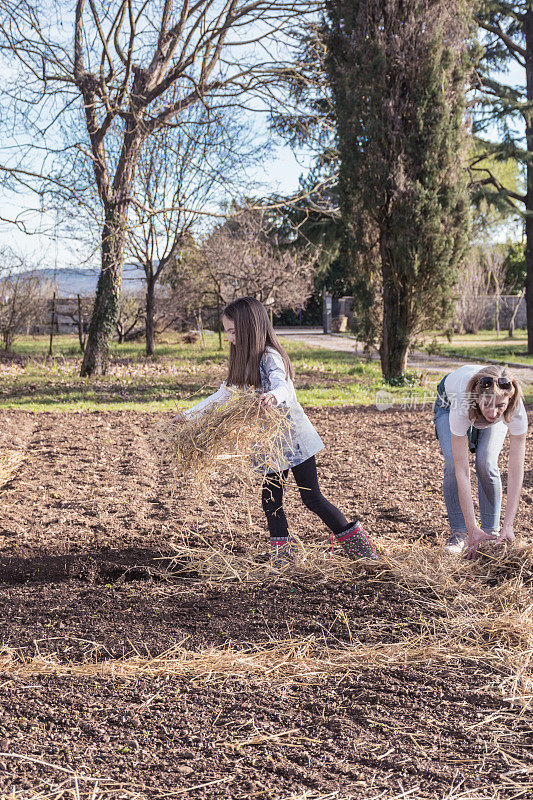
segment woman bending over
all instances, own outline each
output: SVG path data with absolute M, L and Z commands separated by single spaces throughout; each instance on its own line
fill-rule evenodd
M 464 365 L 445 376 L 439 384 L 434 410 L 434 417 L 436 432 L 445 460 L 443 490 L 451 534 L 444 547 L 448 553 L 459 554 L 465 549 L 466 558 L 473 558 L 481 541 L 511 542 L 515 539 L 513 527 L 523 482 L 525 449 L 528 421 L 518 380 L 505 368 L 493 365 L 486 366 Z M 498 459 L 508 430 L 510 437 L 506 512 L 500 532 L 500 519 L 502 486 L 498 464 Z M 481 527 L 477 523 L 473 506 L 468 451 L 475 453 L 475 466 L 478 482 L 478 492 Z

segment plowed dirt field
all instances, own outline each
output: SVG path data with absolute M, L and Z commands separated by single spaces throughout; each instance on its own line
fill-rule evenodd
M 384 566 L 293 570 L 280 576 L 268 570 L 268 540 L 257 493 L 245 497 L 222 476 L 210 501 L 200 502 L 186 481 L 170 496 L 170 474 L 161 468 L 152 444 L 155 416 L 132 412 L 59 414 L 0 412 L 0 447 L 21 450 L 25 457 L 17 473 L 1 490 L 0 559 L 0 797 L 94 797 L 276 798 L 525 798 L 532 782 L 530 718 L 508 688 L 506 669 L 497 662 L 497 641 L 490 659 L 466 653 L 402 657 L 401 644 L 440 624 L 447 611 L 434 587 L 397 580 L 385 562 L 391 548 L 425 549 L 437 558 L 446 533 L 444 505 L 440 491 L 442 460 L 428 409 L 335 408 L 308 412 L 328 447 L 318 458 L 322 491 L 351 518 L 360 517 L 385 557 Z M 301 506 L 297 491 L 288 491 L 287 512 L 293 532 L 328 565 L 330 543 L 324 527 Z M 524 542 L 533 542 L 533 448 L 529 436 L 524 491 L 516 527 Z M 500 460 L 505 484 L 507 447 Z M 258 574 L 242 569 L 244 563 L 258 565 Z M 218 567 L 205 567 L 212 553 Z

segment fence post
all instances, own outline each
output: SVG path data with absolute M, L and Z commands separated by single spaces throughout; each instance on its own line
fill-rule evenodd
M 83 323 L 81 303 L 81 299 L 79 294 L 77 295 L 78 317 L 78 333 L 80 348 L 82 353 L 84 353 L 85 344 L 85 340 L 83 334 Z
M 323 292 L 323 306 L 322 310 L 323 316 L 323 331 L 325 335 L 331 332 L 331 323 L 332 301 L 332 295 L 327 293 L 324 287 Z
M 50 332 L 49 349 L 48 354 L 51 358 L 52 354 L 53 339 L 56 311 L 56 294 L 54 291 L 53 295 L 52 304 L 51 319 Z

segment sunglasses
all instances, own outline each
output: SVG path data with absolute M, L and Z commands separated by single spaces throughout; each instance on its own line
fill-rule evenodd
M 503 377 L 495 379 L 495 378 L 488 376 L 484 376 L 479 379 L 478 385 L 481 390 L 485 390 L 493 387 L 495 381 L 500 389 L 509 390 L 513 387 L 511 381 L 507 378 L 503 378 Z

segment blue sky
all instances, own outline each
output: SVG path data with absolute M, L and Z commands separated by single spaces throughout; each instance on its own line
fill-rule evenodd
M 42 224 L 52 231 L 51 235 L 27 235 L 13 225 L 0 222 L 0 247 L 9 246 L 27 258 L 30 266 L 54 267 L 56 260 L 59 267 L 74 266 L 86 257 L 84 251 L 80 246 L 77 256 L 75 243 L 70 247 L 66 247 L 56 240 L 53 234 L 54 218 L 47 215 Z M 300 176 L 305 174 L 312 160 L 307 152 L 296 154 L 279 140 L 272 148 L 269 156 L 260 167 L 256 167 L 250 174 L 250 193 L 256 196 L 274 193 L 289 194 L 297 190 Z M 4 196 L 0 203 L 0 216 L 10 218 L 29 207 L 35 207 L 37 201 L 34 195 L 13 194 Z M 265 136 L 265 119 L 263 115 L 259 115 L 257 122 L 258 136 Z M 39 217 L 34 214 L 33 223 L 36 229 L 39 224 Z
M 57 267 L 76 266 L 85 259 L 86 254 L 82 247 L 76 248 L 75 244 L 69 248 L 55 241 L 54 237 L 41 235 L 28 236 L 12 226 L 0 222 L 0 247 L 8 245 L 26 258 L 30 266 L 54 267 L 57 262 Z M 275 193 L 290 194 L 297 189 L 300 176 L 306 173 L 311 161 L 309 154 L 304 151 L 296 154 L 280 141 L 260 168 L 250 176 L 254 195 Z M 5 197 L 0 203 L 0 215 L 11 218 L 14 208 L 23 209 L 25 201 L 35 206 L 35 198 L 20 196 Z M 524 71 L 514 62 L 508 74 L 502 77 L 508 82 L 518 84 L 524 81 Z M 259 113 L 257 123 L 258 135 L 264 135 L 265 120 L 263 115 Z M 53 228 L 53 220 L 48 219 L 47 225 Z M 515 236 L 519 228 L 515 228 L 512 232 Z M 93 263 L 98 267 L 98 258 Z M 504 230 L 503 239 L 507 235 Z
M 254 195 L 275 193 L 289 194 L 297 190 L 300 176 L 306 172 L 310 163 L 309 155 L 303 151 L 297 157 L 289 147 L 280 143 L 274 147 L 270 157 L 250 176 Z M 80 246 L 77 257 L 75 244 L 67 248 L 56 242 L 53 235 L 26 235 L 13 226 L 1 222 L 0 227 L 0 247 L 8 245 L 19 253 L 24 254 L 32 266 L 54 267 L 56 260 L 59 267 L 74 266 L 86 256 Z M 15 208 L 24 209 L 26 202 L 34 206 L 35 198 L 30 196 L 16 195 L 0 201 L 0 214 L 6 217 L 11 216 Z M 54 222 L 53 218 L 46 221 L 46 225 L 53 228 Z

